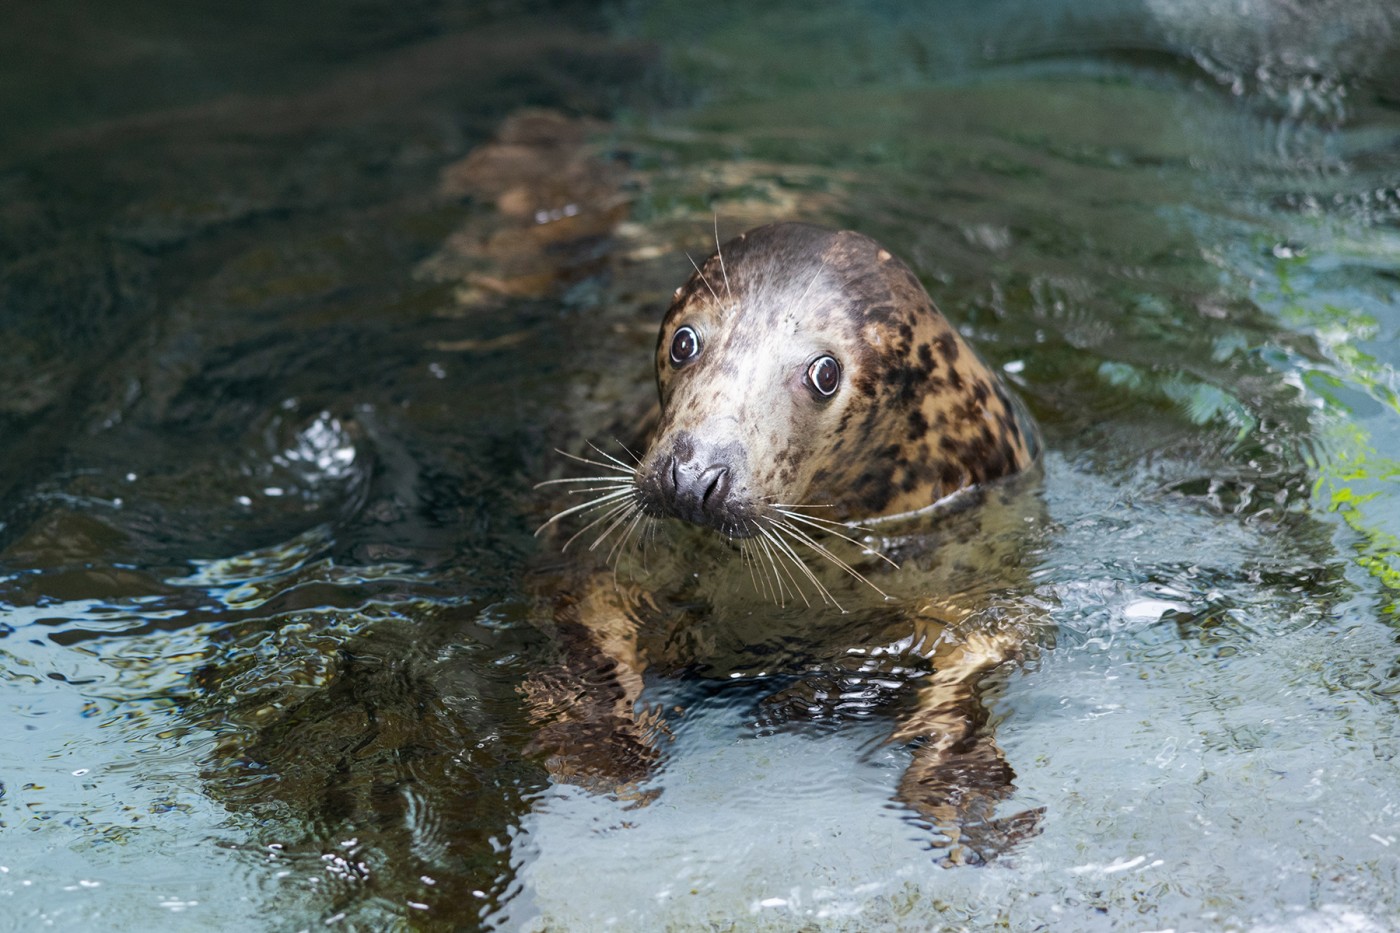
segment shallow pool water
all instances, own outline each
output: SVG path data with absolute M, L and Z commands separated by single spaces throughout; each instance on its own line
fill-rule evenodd
M 1126 2 L 796 6 L 372 4 L 256 4 L 232 19 L 217 4 L 75 3 L 0 18 L 0 511 L 0 929 L 724 929 L 1387 930 L 1400 926 L 1400 276 L 1400 16 L 1381 3 Z M 625 795 L 551 781 L 522 688 L 560 655 L 542 590 L 560 558 L 532 534 L 551 507 L 536 483 L 566 468 L 554 448 L 609 442 L 650 392 L 655 329 L 672 290 L 721 235 L 780 218 L 849 226 L 877 237 L 911 264 L 940 306 L 1024 398 L 1044 429 L 1047 450 L 1017 576 L 983 582 L 999 611 L 1024 625 L 1024 660 L 987 687 L 992 729 L 1017 777 L 1001 813 L 1043 809 L 1038 832 L 984 867 L 940 867 L 935 834 L 894 799 L 911 750 L 885 741 L 907 671 L 840 661 L 862 644 L 849 615 L 792 604 L 771 613 L 763 652 L 651 672 L 641 701 L 669 730 L 658 765 Z M 688 647 L 745 633 L 719 620 Z

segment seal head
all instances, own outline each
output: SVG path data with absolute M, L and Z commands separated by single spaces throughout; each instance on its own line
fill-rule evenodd
M 1023 470 L 1035 461 L 1039 446 L 1034 424 L 999 379 L 943 317 L 911 270 L 868 236 L 798 223 L 759 227 L 726 243 L 678 289 L 663 322 L 655 355 L 661 418 L 635 476 L 637 501 L 646 515 L 678 517 L 740 539 L 756 536 L 777 510 L 820 509 L 809 514 L 833 521 L 859 521 L 918 510 L 957 491 Z

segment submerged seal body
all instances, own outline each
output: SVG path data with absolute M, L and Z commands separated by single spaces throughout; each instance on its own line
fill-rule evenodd
M 821 508 L 823 517 L 838 521 L 859 521 L 918 510 L 964 488 L 1019 472 L 1035 462 L 1039 446 L 1035 427 L 1001 382 L 941 315 L 911 270 L 868 236 L 797 223 L 759 227 L 728 242 L 678 289 L 661 329 L 655 358 L 661 417 L 635 477 L 639 505 L 647 515 L 679 517 L 737 538 L 756 536 L 779 508 Z

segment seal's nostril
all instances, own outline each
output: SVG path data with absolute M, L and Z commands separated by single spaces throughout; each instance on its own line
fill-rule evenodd
M 713 509 L 720 507 L 727 500 L 730 487 L 730 473 L 727 467 L 720 465 L 714 465 L 707 469 L 700 477 L 700 484 L 704 489 L 702 500 L 706 508 Z
M 680 467 L 679 460 L 676 456 L 672 456 L 669 461 L 669 468 L 663 471 L 661 477 L 661 483 L 665 491 L 670 495 L 675 496 L 682 486 L 679 471 Z

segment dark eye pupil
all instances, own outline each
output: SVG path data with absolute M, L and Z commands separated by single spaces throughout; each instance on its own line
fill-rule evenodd
M 697 355 L 699 351 L 699 341 L 698 334 L 690 326 L 685 326 L 678 329 L 674 335 L 670 350 L 670 359 L 673 364 L 680 365 Z
M 834 394 L 840 383 L 841 370 L 837 361 L 829 356 L 824 356 L 813 362 L 808 371 L 808 378 L 811 384 L 821 395 L 829 397 Z

